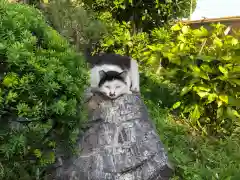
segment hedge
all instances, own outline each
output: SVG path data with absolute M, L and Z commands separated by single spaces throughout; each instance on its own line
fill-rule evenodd
M 65 144 L 69 153 L 76 133 L 76 127 L 80 126 L 83 113 L 81 108 L 83 91 L 88 82 L 88 77 L 87 68 L 82 55 L 75 53 L 69 43 L 47 24 L 41 12 L 34 8 L 26 5 L 1 1 L 0 6 L 0 76 L 1 80 L 0 91 L 0 173 L 0 179 L 10 180 L 11 179 L 38 179 L 42 174 L 48 165 L 54 162 L 55 158 L 55 152 L 59 146 Z

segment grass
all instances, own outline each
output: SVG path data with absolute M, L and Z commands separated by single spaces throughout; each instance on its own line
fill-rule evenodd
M 175 176 L 173 180 L 183 179 L 184 180 L 240 180 L 240 135 L 233 137 L 228 137 L 224 139 L 218 139 L 214 137 L 210 137 L 202 136 L 200 132 L 197 132 L 190 127 L 186 121 L 177 118 L 170 114 L 168 110 L 178 98 L 171 93 L 177 89 L 164 84 L 160 84 L 146 76 L 142 78 L 142 94 L 149 111 L 151 117 L 155 124 L 160 137 L 164 144 L 169 156 L 170 161 L 174 167 L 175 171 Z
M 151 116 L 156 125 L 156 127 L 161 139 L 162 140 L 169 155 L 169 158 L 175 169 L 175 176 L 173 180 L 181 179 L 186 180 L 240 180 L 240 139 L 238 138 L 217 139 L 213 137 L 204 137 L 200 135 L 185 124 L 172 116 L 168 112 L 168 110 L 160 108 L 155 102 L 148 99 L 145 100 L 148 109 Z

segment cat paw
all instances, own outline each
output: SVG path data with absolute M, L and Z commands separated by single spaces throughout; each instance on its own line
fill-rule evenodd
M 134 92 L 138 93 L 139 91 L 140 93 L 140 88 L 138 87 L 133 87 L 135 86 L 131 87 L 131 91 Z
M 129 91 L 128 94 L 132 94 L 132 91 Z

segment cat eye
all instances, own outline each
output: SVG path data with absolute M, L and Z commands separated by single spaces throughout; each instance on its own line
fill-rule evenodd
M 120 88 L 120 86 L 116 86 L 116 88 Z
M 110 89 L 110 86 L 104 86 L 109 89 Z

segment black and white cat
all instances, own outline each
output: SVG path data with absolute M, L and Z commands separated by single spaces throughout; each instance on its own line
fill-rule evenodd
M 106 91 L 105 95 L 107 95 L 111 98 L 109 93 L 110 93 L 116 92 L 114 96 L 111 94 L 115 99 L 117 97 L 123 93 L 129 93 L 134 92 L 139 93 L 140 91 L 140 85 L 139 78 L 138 65 L 136 61 L 132 59 L 127 56 L 123 56 L 116 54 L 98 54 L 100 55 L 95 55 L 89 58 L 88 59 L 88 63 L 89 62 L 91 66 L 90 75 L 90 85 L 92 90 L 95 91 L 99 91 L 103 93 Z M 108 80 L 106 82 L 106 76 Z

